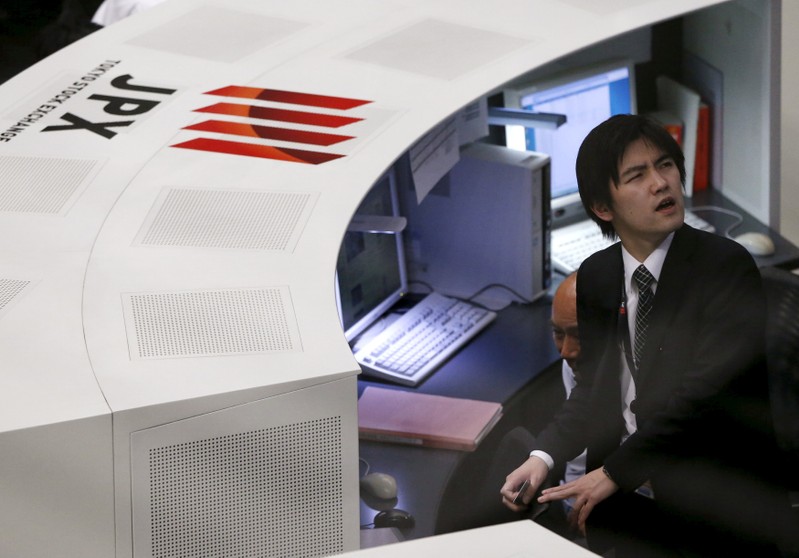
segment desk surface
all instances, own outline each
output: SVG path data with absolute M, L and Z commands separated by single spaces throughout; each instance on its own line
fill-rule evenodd
M 506 405 L 519 393 L 559 359 L 550 335 L 550 321 L 551 306 L 548 300 L 540 300 L 528 305 L 512 305 L 499 312 L 497 318 L 491 325 L 420 385 L 414 388 L 395 386 L 361 376 L 358 382 L 360 393 L 368 385 L 414 390 L 426 393 L 500 402 Z M 468 454 L 463 452 L 369 442 L 360 442 L 361 458 L 368 462 L 371 470 L 392 474 L 397 480 L 399 491 L 397 507 L 413 513 L 417 525 L 412 529 L 404 529 L 403 534 L 407 539 L 435 535 L 437 519 L 446 488 L 456 468 Z M 365 525 L 370 523 L 377 512 L 361 503 L 361 523 Z
M 770 256 L 755 256 L 755 261 L 759 267 L 782 267 L 791 269 L 799 266 L 799 248 L 778 233 L 759 221 L 738 205 L 726 198 L 723 193 L 713 189 L 695 192 L 692 197 L 687 199 L 686 205 L 690 208 L 715 207 L 740 214 L 742 221 L 730 231 L 730 236 L 736 236 L 745 232 L 755 232 L 767 234 L 773 241 L 775 245 L 775 253 Z M 715 226 L 717 233 L 724 234 L 738 220 L 733 216 L 722 212 L 711 210 L 697 209 L 696 214 Z
M 475 529 L 433 537 L 400 545 L 392 545 L 346 553 L 341 556 L 355 558 L 368 558 L 372 557 L 389 558 L 409 557 L 420 558 L 438 558 L 442 556 L 457 556 L 463 558 L 481 558 L 488 556 L 499 558 L 564 558 L 571 557 L 576 558 L 597 556 L 586 549 L 568 541 L 531 521 L 518 521 L 512 523 Z
M 414 388 L 407 388 L 369 378 L 363 374 L 359 379 L 359 395 L 366 386 L 370 385 L 400 389 L 409 389 L 424 393 L 505 403 L 542 370 L 557 360 L 558 355 L 554 348 L 550 334 L 550 320 L 551 306 L 548 300 L 540 300 L 530 304 L 509 306 L 499 312 L 496 320 L 474 339 L 419 385 Z

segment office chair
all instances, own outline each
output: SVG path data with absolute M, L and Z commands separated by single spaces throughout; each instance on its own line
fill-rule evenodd
M 799 276 L 783 269 L 770 267 L 761 269 L 768 305 L 768 321 L 766 335 L 767 353 L 771 391 L 771 401 L 775 422 L 775 427 L 780 445 L 794 457 L 799 459 Z
M 779 268 L 770 267 L 761 269 L 768 307 L 768 320 L 766 332 L 766 340 L 771 402 L 774 425 L 778 441 L 786 457 L 785 471 L 792 484 L 788 487 L 793 516 L 799 526 L 799 482 L 795 475 L 799 468 L 799 275 Z M 784 556 L 799 557 L 799 542 L 792 540 Z

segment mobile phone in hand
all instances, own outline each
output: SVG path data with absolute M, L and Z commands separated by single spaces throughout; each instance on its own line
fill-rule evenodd
M 518 492 L 514 499 L 512 503 L 515 505 L 524 505 L 523 497 L 530 483 L 528 478 L 519 488 Z

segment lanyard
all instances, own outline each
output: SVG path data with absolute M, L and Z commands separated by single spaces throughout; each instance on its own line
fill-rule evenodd
M 625 356 L 630 371 L 634 378 L 637 374 L 637 368 L 635 365 L 632 353 L 628 320 L 627 305 L 626 287 L 623 279 L 622 286 L 622 297 L 620 306 L 618 310 L 617 323 L 617 333 L 621 338 Z

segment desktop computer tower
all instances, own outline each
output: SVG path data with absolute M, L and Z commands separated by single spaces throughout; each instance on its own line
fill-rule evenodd
M 408 220 L 406 244 L 410 282 L 424 283 L 445 295 L 467 298 L 484 289 L 477 300 L 491 306 L 500 306 L 520 299 L 510 289 L 530 302 L 546 293 L 551 281 L 550 246 L 550 157 L 541 153 L 515 150 L 492 144 L 474 143 L 462 148 L 458 162 L 419 204 L 412 192 L 405 191 L 404 210 Z M 507 288 L 489 287 L 499 284 Z

